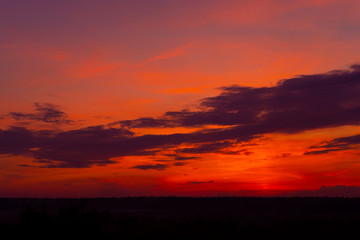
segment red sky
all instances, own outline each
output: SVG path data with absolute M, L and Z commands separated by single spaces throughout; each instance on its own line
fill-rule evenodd
M 187 0 L 133 0 L 75 0 L 50 1 L 40 0 L 2 0 L 0 4 L 0 182 L 0 197 L 107 197 L 149 195 L 213 196 L 222 195 L 263 195 L 338 185 L 360 185 L 360 93 L 360 50 L 358 46 L 360 39 L 360 3 L 356 0 L 220 0 L 191 1 Z

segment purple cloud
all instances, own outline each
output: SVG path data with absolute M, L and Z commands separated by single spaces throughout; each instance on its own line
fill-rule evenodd
M 68 124 L 72 122 L 73 122 L 66 113 L 60 110 L 59 107 L 53 104 L 47 103 L 34 103 L 35 111 L 35 113 L 10 112 L 8 115 L 9 116 L 16 120 L 27 120 L 43 122 L 47 123 L 64 124 Z
M 308 155 L 313 155 L 322 154 L 335 151 L 339 151 L 351 149 L 356 148 L 359 143 L 360 145 L 360 134 L 356 135 L 347 137 L 336 138 L 330 141 L 326 141 L 320 144 L 315 146 L 312 146 L 308 149 L 323 149 L 321 150 L 310 151 L 303 154 Z
M 148 164 L 146 165 L 137 165 L 131 168 L 133 168 L 143 170 L 164 170 L 169 167 L 168 165 L 164 164 Z
M 308 75 L 280 81 L 276 86 L 255 88 L 234 86 L 222 88 L 223 92 L 218 96 L 202 99 L 196 110 L 185 110 L 174 112 L 168 112 L 159 118 L 143 118 L 132 120 L 114 122 L 106 126 L 95 126 L 74 130 L 58 132 L 46 131 L 33 131 L 23 128 L 11 128 L 0 131 L 0 153 L 17 155 L 22 154 L 32 155 L 35 162 L 44 163 L 43 167 L 89 167 L 93 165 L 102 165 L 114 163 L 113 158 L 118 157 L 141 155 L 149 156 L 168 148 L 175 148 L 181 144 L 189 144 L 195 146 L 179 149 L 175 153 L 185 153 L 190 154 L 212 152 L 235 154 L 235 152 L 226 152 L 224 149 L 235 144 L 244 143 L 268 133 L 286 133 L 290 134 L 315 129 L 360 124 L 360 66 L 356 65 L 347 70 L 329 72 L 324 74 Z M 28 115 L 12 114 L 20 119 L 28 119 L 46 122 L 60 122 L 67 117 L 64 113 L 54 110 L 53 105 L 37 105 L 37 113 Z M 202 129 L 187 133 L 135 135 L 130 129 L 135 128 L 162 127 L 176 127 L 205 127 Z M 350 138 L 340 138 L 319 146 L 318 154 L 349 147 L 357 141 L 357 136 Z M 206 125 L 217 125 L 219 128 L 207 129 Z M 187 160 L 179 156 L 178 160 Z
M 218 142 L 202 144 L 198 146 L 189 148 L 185 148 L 177 150 L 177 152 L 184 153 L 199 154 L 203 153 L 222 152 L 222 149 L 233 146 L 234 144 L 234 143 L 229 141 L 225 141 L 223 142 Z
M 126 121 L 119 121 L 112 124 L 120 124 L 125 127 L 145 128 L 150 127 L 196 127 L 208 125 L 231 126 L 243 126 L 248 129 L 257 128 L 251 132 L 267 133 L 272 132 L 285 132 L 289 133 L 330 126 L 338 126 L 350 124 L 360 124 L 360 94 L 358 94 L 360 87 L 360 65 L 354 65 L 348 70 L 338 70 L 323 74 L 306 75 L 280 81 L 276 86 L 258 88 L 234 86 L 220 88 L 224 91 L 219 96 L 202 99 L 196 111 L 184 110 L 176 112 L 168 112 L 159 118 L 143 118 Z
M 31 131 L 21 127 L 10 127 L 10 128 L 6 130 L 1 130 L 0 128 L 0 154 L 21 155 L 28 155 L 31 153 L 30 150 L 32 148 L 38 146 L 37 140 L 36 138 Z

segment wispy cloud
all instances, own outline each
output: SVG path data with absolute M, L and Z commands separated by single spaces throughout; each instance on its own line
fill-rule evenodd
M 311 155 L 324 154 L 330 152 L 337 151 L 341 151 L 356 148 L 360 143 L 360 134 L 358 135 L 336 138 L 332 140 L 323 142 L 318 145 L 312 146 L 308 149 L 319 149 L 321 150 L 316 150 L 310 151 L 305 153 L 305 155 Z
M 214 181 L 192 181 L 185 183 L 187 184 L 194 185 L 201 184 L 205 184 L 214 183 Z
M 49 103 L 34 103 L 34 113 L 12 112 L 11 112 L 7 115 L 16 120 L 26 120 L 43 122 L 47 123 L 62 124 L 68 124 L 73 122 L 67 114 L 61 110 L 59 106 Z
M 164 170 L 169 167 L 168 165 L 164 164 L 148 164 L 146 165 L 137 165 L 131 168 L 133 168 L 143 170 Z

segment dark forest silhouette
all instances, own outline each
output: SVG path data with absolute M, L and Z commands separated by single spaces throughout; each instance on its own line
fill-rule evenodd
M 240 198 L 236 197 L 198 198 L 168 197 L 129 197 L 125 198 L 60 199 L 0 199 L 0 231 L 4 234 L 8 233 L 15 238 L 34 236 L 40 238 L 62 239 L 72 237 L 97 237 L 103 239 L 145 239 L 149 238 L 166 239 L 253 239 L 267 238 L 271 236 L 281 239 L 327 239 L 337 237 L 343 239 L 356 233 L 360 222 L 360 198 Z

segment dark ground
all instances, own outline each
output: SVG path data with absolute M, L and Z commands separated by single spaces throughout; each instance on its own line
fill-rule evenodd
M 214 198 L 142 197 L 128 198 L 58 199 L 0 199 L 0 230 L 3 236 L 10 233 L 11 239 L 16 239 L 26 237 L 35 237 L 39 239 L 61 239 L 74 237 L 108 239 L 237 239 L 260 239 L 272 237 L 280 239 L 358 239 L 360 224 L 360 198 L 238 198 L 224 197 Z

